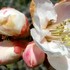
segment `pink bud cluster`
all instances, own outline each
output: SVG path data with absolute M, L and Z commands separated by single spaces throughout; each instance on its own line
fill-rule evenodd
M 21 38 L 24 38 L 29 36 L 29 24 L 28 20 L 24 14 L 12 8 L 4 8 L 0 10 L 0 35 L 6 36 L 7 37 L 11 36 L 12 39 L 7 40 L 5 37 L 0 43 L 0 65 L 11 63 L 15 61 L 16 60 L 18 60 L 22 55 L 22 57 L 24 61 L 27 65 L 27 66 L 32 67 L 34 67 L 42 63 L 43 63 L 44 59 L 45 59 L 45 55 L 43 51 L 38 47 L 37 46 L 34 41 L 30 42 L 29 41 L 22 39 L 21 41 Z M 16 39 L 19 38 L 19 40 Z

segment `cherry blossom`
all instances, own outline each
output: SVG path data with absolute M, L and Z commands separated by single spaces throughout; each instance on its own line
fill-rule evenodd
M 70 14 L 69 16 L 70 12 L 70 2 L 66 1 L 58 3 L 54 5 L 52 3 L 50 0 L 34 0 L 33 2 L 34 8 L 32 8 L 34 9 L 30 8 L 30 12 L 33 14 L 31 14 L 33 22 L 34 27 L 35 28 L 31 29 L 31 35 L 33 38 L 33 39 L 38 46 L 39 47 L 44 51 L 45 54 L 46 52 L 48 59 L 49 63 L 57 70 L 70 70 L 70 34 L 69 36 L 70 32 L 70 27 L 69 29 L 70 23 Z M 33 11 L 33 12 L 31 11 L 32 9 Z

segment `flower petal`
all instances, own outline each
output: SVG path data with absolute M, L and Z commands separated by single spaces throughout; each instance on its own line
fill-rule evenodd
M 13 59 L 17 60 L 20 56 L 20 54 L 16 54 L 14 51 L 14 46 L 13 42 L 5 40 L 6 41 L 0 42 L 0 61 L 1 61 L 0 65 L 3 64 L 9 63 L 13 61 L 15 60 Z
M 49 56 L 48 54 L 48 60 L 51 65 L 57 70 L 70 70 L 70 58 L 69 58 L 66 56 L 61 56 L 57 57 Z
M 23 35 L 23 36 L 27 34 L 29 29 L 29 25 L 27 21 L 27 19 L 24 14 L 12 8 L 3 8 L 5 9 L 1 9 L 0 12 L 0 34 L 2 34 L 10 36 L 17 36 L 21 34 Z
M 31 34 L 33 38 L 33 39 L 35 42 L 45 53 L 50 55 L 50 53 L 53 57 L 54 56 L 67 55 L 68 53 L 67 49 L 63 44 L 58 41 L 54 41 L 48 42 L 47 41 L 44 37 L 43 39 L 42 36 L 37 33 L 35 29 L 31 29 Z
M 0 42 L 0 66 L 2 64 L 6 64 L 11 63 L 19 59 L 21 55 L 27 44 L 26 42 L 23 42 L 23 45 L 22 42 L 18 42 L 20 41 L 16 42 L 8 40 L 3 40 L 5 41 Z
M 54 9 L 54 7 L 50 0 L 34 0 L 34 3 L 33 5 L 35 5 L 35 8 L 33 9 L 35 9 L 32 16 L 33 22 L 34 27 L 38 30 L 36 31 L 41 31 L 42 29 L 47 27 L 48 23 L 48 21 L 53 20 L 57 21 L 55 20 L 57 20 L 57 15 Z M 33 1 L 33 0 L 32 0 L 32 1 Z
M 23 53 L 22 58 L 23 56 L 23 59 L 28 66 L 30 67 L 34 67 L 40 64 L 44 61 L 45 57 L 45 55 L 43 51 L 38 47 L 36 45 L 34 42 L 32 42 L 28 44 L 24 52 Z
M 60 2 L 62 3 L 55 4 L 55 9 L 58 16 L 57 18 L 57 22 L 62 22 L 63 20 L 70 19 L 70 14 L 69 16 L 70 12 L 70 2 Z

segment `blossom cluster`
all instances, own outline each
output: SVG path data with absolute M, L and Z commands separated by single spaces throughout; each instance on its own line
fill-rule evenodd
M 54 6 L 50 0 L 32 0 L 31 4 L 30 5 L 30 10 L 32 21 L 34 27 L 30 29 L 30 25 L 28 21 L 28 19 L 24 14 L 13 8 L 2 8 L 0 11 L 0 33 L 1 37 L 0 46 L 0 65 L 8 64 L 13 62 L 17 60 L 19 60 L 20 57 L 22 57 L 24 61 L 27 65 L 27 66 L 31 67 L 35 67 L 35 66 L 39 65 L 44 62 L 45 58 L 45 53 L 47 56 L 47 58 L 52 67 L 53 67 L 57 70 L 70 70 L 70 14 L 70 4 L 69 0 L 62 0 L 61 2 L 57 3 Z M 33 40 L 30 41 L 25 38 L 31 37 L 29 36 L 31 36 Z

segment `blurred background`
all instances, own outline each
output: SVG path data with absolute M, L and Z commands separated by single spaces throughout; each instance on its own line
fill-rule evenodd
M 30 2 L 32 0 L 0 0 L 0 9 L 4 7 L 11 7 L 16 9 L 22 12 L 27 16 L 30 23 L 31 23 L 31 17 L 29 12 L 29 8 Z M 56 70 L 54 69 L 53 69 L 47 61 L 44 61 L 44 63 L 34 68 L 31 68 L 27 67 L 27 66 L 21 58 L 20 59 L 18 62 L 14 62 L 13 64 L 5 65 L 1 66 L 3 65 L 0 66 L 0 70 Z M 51 0 L 53 3 L 54 4 L 60 0 Z

